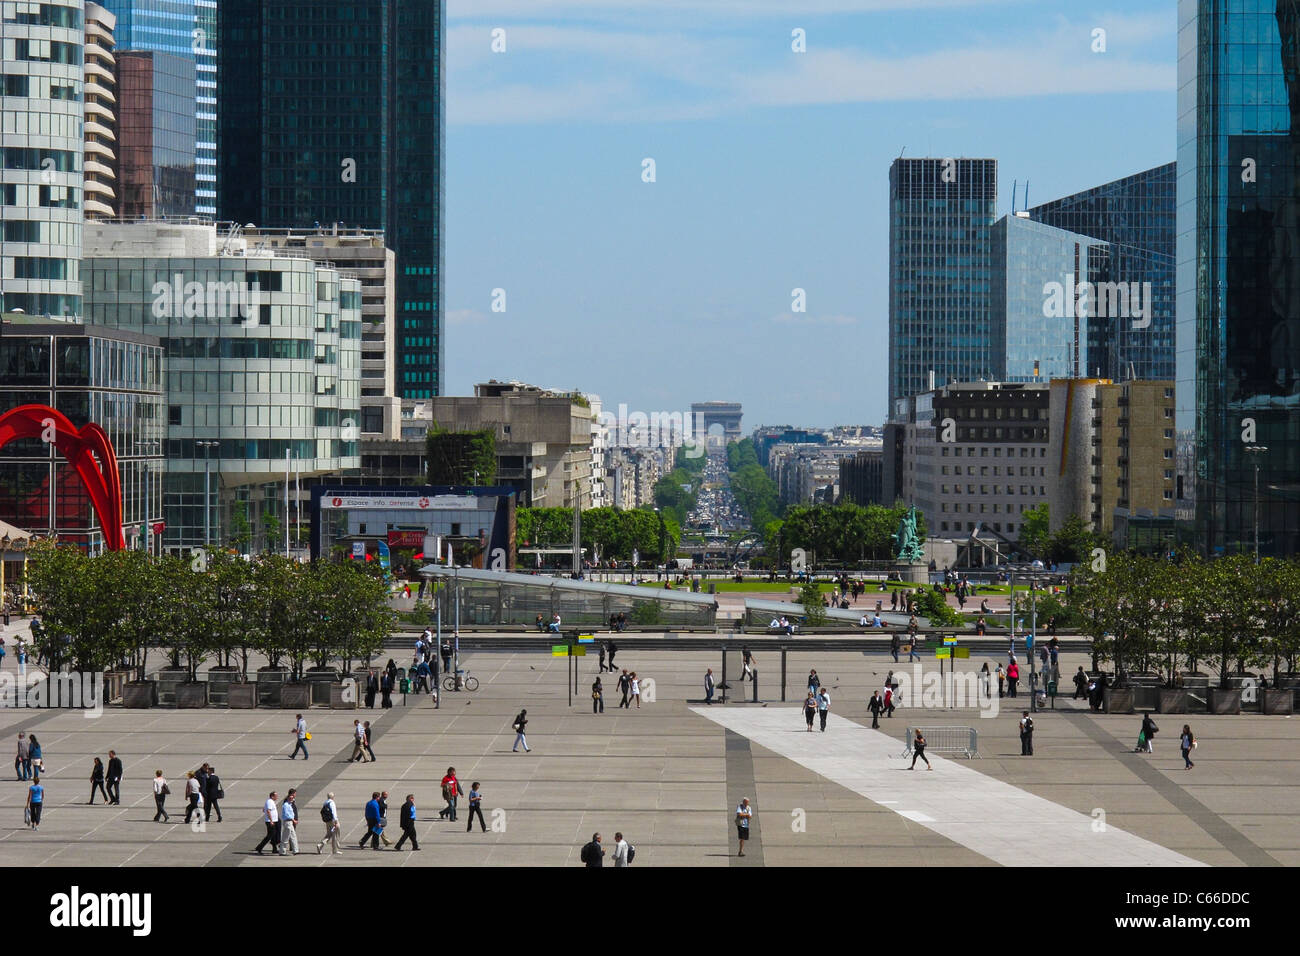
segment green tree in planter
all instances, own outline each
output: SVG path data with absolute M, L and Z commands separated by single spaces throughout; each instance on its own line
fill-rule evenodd
M 661 605 L 656 601 L 648 601 L 646 602 L 638 602 L 633 608 L 630 618 L 631 622 L 640 626 L 650 627 L 663 624 L 663 614 Z
M 388 604 L 387 588 L 381 579 L 349 564 L 320 562 L 312 570 L 315 579 L 312 591 L 320 619 L 315 628 L 318 635 L 314 657 L 317 666 L 324 667 L 332 657 L 342 657 L 345 672 L 350 669 L 354 659 L 366 662 L 382 648 L 396 621 L 396 614 Z
M 919 616 L 927 618 L 932 626 L 956 626 L 964 623 L 964 618 L 958 611 L 948 605 L 945 597 L 931 588 L 923 588 L 918 596 L 917 603 Z
M 809 580 L 800 587 L 800 601 L 804 609 L 805 626 L 810 627 L 824 626 L 829 619 L 824 605 L 820 587 L 815 581 Z
M 1256 663 L 1262 659 L 1261 623 L 1267 613 L 1256 586 L 1258 571 L 1250 555 L 1233 555 L 1202 563 L 1202 572 L 1194 582 L 1198 596 L 1195 606 L 1199 626 L 1188 641 L 1193 657 L 1203 660 L 1219 674 L 1219 688 L 1228 689 L 1229 677 L 1235 667 Z
M 1273 685 L 1276 686 L 1281 673 L 1281 664 L 1285 660 L 1288 672 L 1295 673 L 1297 658 L 1300 654 L 1300 567 L 1295 562 L 1266 558 L 1260 563 L 1257 579 L 1263 637 L 1261 651 L 1266 662 L 1271 662 Z
M 1091 564 L 1080 564 L 1072 570 L 1072 591 L 1067 603 L 1085 622 L 1085 630 L 1094 641 L 1094 666 L 1101 661 L 1114 661 L 1117 676 L 1150 657 L 1153 646 L 1154 623 L 1160 609 L 1144 591 L 1149 566 L 1128 554 L 1118 553 L 1109 557 L 1104 570 L 1094 571 Z
M 210 553 L 207 573 L 211 579 L 213 610 L 211 624 L 214 650 L 223 666 L 231 666 L 233 660 L 238 659 L 241 680 L 247 680 L 249 649 L 265 638 L 260 632 L 261 622 L 258 617 L 254 578 L 250 562 L 224 551 Z

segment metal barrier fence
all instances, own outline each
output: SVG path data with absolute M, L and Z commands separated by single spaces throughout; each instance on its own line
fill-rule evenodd
M 977 732 L 975 728 L 966 726 L 926 726 L 918 727 L 910 726 L 906 728 L 905 747 L 901 757 L 905 758 L 912 754 L 912 744 L 919 729 L 926 741 L 925 747 L 928 752 L 964 756 L 968 759 L 978 757 Z

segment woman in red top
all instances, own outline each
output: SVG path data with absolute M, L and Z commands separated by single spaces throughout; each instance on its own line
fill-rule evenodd
M 456 818 L 456 805 L 457 799 L 461 794 L 461 789 L 457 780 L 454 767 L 449 767 L 441 782 L 443 798 L 447 801 L 447 807 L 438 812 L 440 817 L 454 822 Z
M 1017 684 L 1019 677 L 1019 669 L 1016 661 L 1013 658 L 1007 669 L 1008 695 L 1013 698 L 1017 696 Z

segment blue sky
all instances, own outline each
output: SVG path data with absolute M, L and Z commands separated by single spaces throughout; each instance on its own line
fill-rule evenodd
M 1110 7 L 1065 0 L 449 0 L 445 343 L 448 394 L 470 394 L 475 383 L 494 377 L 600 393 L 606 405 L 652 412 L 714 399 L 742 401 L 746 431 L 760 424 L 880 423 L 885 416 L 887 358 L 888 167 L 898 154 L 998 158 L 1000 213 L 1010 212 L 1014 179 L 1035 204 L 1173 160 L 1175 149 L 1175 3 L 1128 0 Z M 794 288 L 806 290 L 807 312 L 790 311 Z M 645 158 L 654 159 L 656 182 L 641 181 Z M 795 29 L 804 30 L 806 53 L 791 51 Z M 505 312 L 492 312 L 494 289 L 505 290 Z M 1093 52 L 1097 28 L 1104 30 L 1105 52 Z

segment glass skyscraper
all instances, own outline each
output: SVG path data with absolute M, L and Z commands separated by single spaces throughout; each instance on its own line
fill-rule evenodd
M 897 158 L 890 168 L 889 408 L 893 408 L 896 401 L 954 381 L 992 380 L 996 364 L 992 350 L 990 300 L 992 277 L 990 232 L 995 218 L 997 160 L 991 159 Z
M 186 217 L 196 214 L 195 65 L 191 59 L 162 52 L 128 51 L 117 56 L 120 187 L 119 215 L 124 219 Z
M 428 398 L 443 391 L 442 264 L 445 10 L 443 0 L 222 0 L 219 10 L 221 87 L 219 91 L 219 218 L 269 228 L 306 228 L 338 222 L 354 227 L 381 229 L 396 255 L 396 387 L 402 398 Z
M 1300 0 L 1180 0 L 1178 48 L 1177 371 L 1179 427 L 1195 426 L 1196 541 L 1210 554 L 1253 550 L 1256 519 L 1261 553 L 1287 556 L 1300 550 Z M 1258 465 L 1258 513 L 1256 509 L 1256 469 Z
M 217 57 L 216 0 L 103 0 L 102 5 L 117 17 L 115 36 L 117 50 L 164 53 L 187 59 L 193 63 L 194 88 L 188 110 L 194 130 L 189 150 L 194 156 L 194 193 L 192 207 L 184 212 L 212 217 L 216 212 L 216 149 Z
M 1135 323 L 1122 316 L 1093 316 L 1084 374 L 1116 379 L 1174 379 L 1175 291 L 1175 164 L 1170 163 L 1028 209 L 1031 219 L 1105 242 L 1109 250 L 1109 263 L 1099 281 L 1121 282 L 1131 289 L 1134 283 L 1149 283 L 1150 296 L 1149 314 Z

